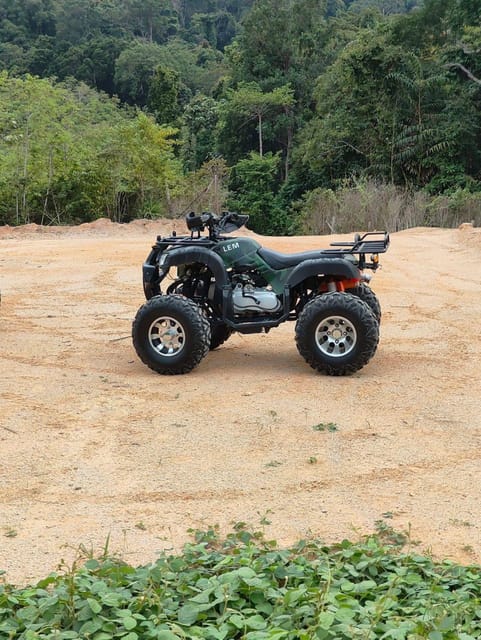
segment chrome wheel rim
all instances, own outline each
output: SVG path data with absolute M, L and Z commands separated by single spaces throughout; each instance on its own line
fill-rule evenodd
M 357 333 L 355 327 L 349 320 L 342 316 L 330 316 L 325 318 L 318 324 L 315 334 L 315 338 L 318 349 L 325 355 L 336 358 L 345 356 L 353 350 L 357 341 Z
M 148 332 L 149 342 L 153 350 L 162 356 L 171 357 L 175 356 L 182 351 L 185 345 L 185 332 L 183 326 L 174 318 L 167 316 L 157 318 L 151 325 Z

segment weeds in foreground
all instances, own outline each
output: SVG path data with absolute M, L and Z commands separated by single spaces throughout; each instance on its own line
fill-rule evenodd
M 107 640 L 120 638 L 124 640 L 230 640 L 475 640 L 481 637 L 481 590 L 480 567 L 435 562 L 430 558 L 403 552 L 399 538 L 394 546 L 383 540 L 385 530 L 354 543 L 346 540 L 330 547 L 316 540 L 302 540 L 289 549 L 282 549 L 262 533 L 249 531 L 243 523 L 237 523 L 230 534 L 222 538 L 217 527 L 193 532 L 193 539 L 179 555 L 162 554 L 152 565 L 135 568 L 104 554 L 98 560 L 89 554 L 57 574 L 52 574 L 34 586 L 17 588 L 7 584 L 0 586 L 0 637 L 7 639 Z

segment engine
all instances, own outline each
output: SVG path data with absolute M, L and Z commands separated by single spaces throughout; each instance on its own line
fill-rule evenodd
M 240 315 L 251 314 L 253 311 L 261 314 L 272 314 L 277 312 L 281 308 L 281 304 L 276 294 L 268 288 L 262 287 L 256 287 L 251 283 L 239 282 L 235 287 L 233 291 L 233 298 L 234 312 Z

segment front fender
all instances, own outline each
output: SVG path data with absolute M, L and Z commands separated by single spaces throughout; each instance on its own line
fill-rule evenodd
M 167 272 L 170 267 L 196 263 L 204 265 L 210 269 L 215 279 L 216 288 L 221 289 L 229 283 L 228 274 L 222 259 L 216 254 L 210 250 L 202 247 L 183 247 L 173 249 L 164 253 L 159 261 L 159 269 L 163 271 Z
M 210 250 L 202 247 L 180 247 L 165 251 L 160 253 L 154 249 L 149 255 L 143 266 L 143 282 L 144 292 L 147 299 L 160 293 L 160 284 L 167 274 L 170 268 L 177 266 L 196 263 L 205 265 L 212 273 L 214 277 L 216 289 L 220 295 L 223 288 L 229 284 L 228 274 L 224 264 L 221 258 Z

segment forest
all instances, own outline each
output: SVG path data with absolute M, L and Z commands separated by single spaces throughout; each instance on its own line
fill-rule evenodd
M 104 217 L 123 223 L 136 218 L 177 217 L 188 211 L 229 209 L 250 213 L 250 228 L 265 234 L 326 233 L 385 228 L 393 231 L 411 226 L 452 226 L 468 220 L 481 225 L 481 3 L 477 0 L 175 0 L 0 0 L 0 224 L 74 224 Z

